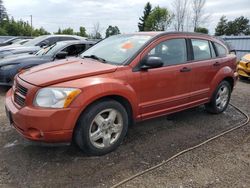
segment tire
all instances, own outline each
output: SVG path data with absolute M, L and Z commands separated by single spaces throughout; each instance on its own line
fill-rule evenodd
M 249 79 L 250 78 L 246 77 L 239 75 L 240 80 L 241 80 L 245 81 Z
M 122 142 L 127 132 L 128 128 L 128 114 L 124 107 L 118 102 L 114 100 L 107 100 L 103 101 L 99 101 L 88 107 L 86 111 L 81 115 L 78 121 L 74 136 L 75 143 L 77 144 L 82 151 L 89 155 L 93 155 L 97 156 L 104 155 L 115 150 Z
M 222 81 L 217 87 L 211 99 L 210 103 L 206 104 L 205 105 L 206 111 L 213 114 L 218 114 L 223 112 L 226 110 L 230 100 L 231 96 L 232 89 L 230 83 L 227 81 Z

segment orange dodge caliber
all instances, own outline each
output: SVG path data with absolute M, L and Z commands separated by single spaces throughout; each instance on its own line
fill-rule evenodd
M 56 142 L 74 142 L 86 153 L 92 155 L 102 155 L 112 151 L 120 145 L 126 134 L 129 126 L 135 122 L 169 114 L 204 104 L 208 112 L 217 114 L 223 112 L 228 106 L 233 88 L 238 76 L 236 72 L 236 59 L 235 55 L 230 54 L 225 44 L 212 36 L 193 33 L 142 32 L 142 33 L 116 35 L 103 40 L 85 52 L 78 58 L 69 59 L 47 64 L 32 68 L 17 75 L 13 86 L 6 95 L 6 112 L 10 122 L 22 136 L 30 140 L 55 143 Z

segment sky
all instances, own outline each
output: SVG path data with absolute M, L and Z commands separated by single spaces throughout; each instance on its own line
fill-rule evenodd
M 59 27 L 63 29 L 64 28 L 70 27 L 77 31 L 81 25 L 87 29 L 87 33 L 91 33 L 95 24 L 99 23 L 101 32 L 103 35 L 106 29 L 109 25 L 118 26 L 122 34 L 123 33 L 129 33 L 139 31 L 137 26 L 140 16 L 142 16 L 144 7 L 147 1 L 143 0 L 68 0 L 3 0 L 5 6 L 9 15 L 12 16 L 16 19 L 20 19 L 30 21 L 30 15 L 33 15 L 33 23 L 34 27 L 43 27 L 48 31 L 53 33 L 57 31 Z M 240 16 L 244 16 L 250 19 L 250 11 L 249 0 L 207 0 L 204 11 L 209 17 L 204 26 L 210 29 L 209 30 L 210 34 L 213 34 L 216 26 L 221 16 L 224 15 L 230 20 Z M 174 0 L 151 0 L 151 5 L 156 6 L 165 7 L 171 10 L 172 6 Z M 172 31 L 172 28 L 168 29 Z

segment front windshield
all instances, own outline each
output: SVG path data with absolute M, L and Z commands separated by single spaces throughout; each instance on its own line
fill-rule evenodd
M 65 46 L 66 46 L 66 43 L 64 42 L 61 42 L 54 44 L 48 47 L 44 48 L 40 50 L 36 53 L 37 56 L 41 56 L 45 55 L 49 56 L 53 56 L 61 49 Z
M 145 43 L 151 39 L 151 36 L 147 35 L 134 35 L 130 34 L 132 35 L 118 35 L 110 37 L 100 42 L 83 53 L 81 55 L 82 58 L 86 57 L 95 56 L 102 59 L 106 60 L 107 63 L 121 65 L 128 59 L 134 55 Z
M 33 39 L 24 44 L 24 46 L 35 46 L 45 39 L 47 38 L 46 34 L 45 36 L 40 36 Z

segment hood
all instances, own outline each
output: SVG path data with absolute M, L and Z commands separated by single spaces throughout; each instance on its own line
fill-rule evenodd
M 90 59 L 72 58 L 70 59 L 58 61 L 51 63 L 45 64 L 29 69 L 23 73 L 19 74 L 19 78 L 31 84 L 42 87 L 48 86 L 50 85 L 68 81 L 96 75 L 101 74 L 114 72 L 117 68 L 117 66 L 108 64 L 106 64 Z

